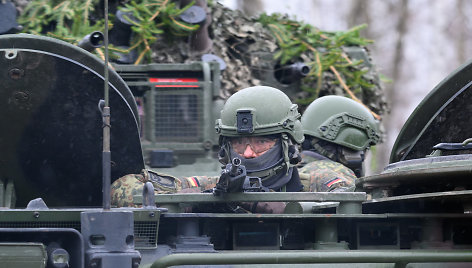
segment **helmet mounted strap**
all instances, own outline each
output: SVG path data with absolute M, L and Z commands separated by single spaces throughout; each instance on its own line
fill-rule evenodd
M 218 158 L 220 163 L 224 165 L 230 163 L 230 145 L 227 138 L 223 136 L 220 136 L 219 141 L 220 145 L 220 149 L 218 153 Z
M 286 133 L 282 133 L 281 136 L 282 152 L 284 159 L 285 166 L 289 167 L 294 166 L 289 164 L 292 162 L 289 156 L 289 147 L 293 145 L 292 144 L 291 141 L 289 137 Z M 287 167 L 287 175 L 289 171 L 289 170 Z

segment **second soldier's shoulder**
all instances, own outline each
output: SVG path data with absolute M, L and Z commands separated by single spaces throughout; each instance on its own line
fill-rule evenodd
M 347 167 L 337 162 L 329 160 L 315 160 L 306 164 L 301 168 L 299 168 L 299 173 L 332 173 L 330 174 L 336 173 L 338 177 L 339 176 L 347 177 L 356 178 L 356 177 L 353 171 Z
M 351 191 L 355 183 L 356 177 L 353 171 L 342 164 L 329 160 L 318 160 L 309 163 L 298 171 L 301 181 L 304 186 L 304 191 L 317 192 Z

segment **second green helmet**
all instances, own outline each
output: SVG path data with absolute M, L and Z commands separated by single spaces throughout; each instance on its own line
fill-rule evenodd
M 304 138 L 302 127 L 299 119 L 301 116 L 298 110 L 298 106 L 292 103 L 286 94 L 275 88 L 264 86 L 255 86 L 240 90 L 231 96 L 226 102 L 221 113 L 221 117 L 216 122 L 216 129 L 219 134 L 223 136 L 233 137 L 238 136 L 256 136 L 286 133 L 297 143 L 303 142 Z
M 373 116 L 368 109 L 361 104 L 351 99 L 341 96 L 332 95 L 318 98 L 311 103 L 306 109 L 301 119 L 305 135 L 311 136 L 347 147 L 353 150 L 360 151 L 364 150 L 372 145 L 377 144 L 380 138 L 379 131 L 379 122 Z

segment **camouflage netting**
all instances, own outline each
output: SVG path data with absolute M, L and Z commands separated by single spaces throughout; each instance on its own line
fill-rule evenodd
M 187 62 L 199 60 L 203 53 L 211 53 L 220 57 L 226 63 L 226 68 L 222 73 L 222 97 L 226 98 L 238 90 L 247 87 L 264 83 L 254 75 L 264 59 L 254 56 L 253 52 L 262 52 L 275 53 L 279 48 L 276 39 L 272 33 L 255 18 L 250 18 L 238 10 L 232 10 L 217 3 L 209 6 L 212 18 L 212 22 L 209 27 L 209 34 L 214 44 L 209 51 L 198 52 L 192 51 L 187 37 L 174 45 L 170 45 L 171 40 L 167 40 L 163 37 L 153 45 L 153 51 L 152 58 L 154 62 L 162 63 L 169 62 Z M 388 113 L 388 107 L 379 77 L 374 65 L 370 68 L 369 64 L 362 66 L 364 72 L 363 77 L 373 85 L 367 90 L 360 90 L 354 91 L 355 95 L 374 112 L 380 115 Z M 322 75 L 321 91 L 317 92 L 318 97 L 331 94 L 349 96 L 333 72 L 325 71 Z M 303 53 L 300 57 L 306 63 L 315 61 L 313 54 L 308 51 Z M 296 101 L 308 98 L 311 93 L 300 90 L 295 97 Z M 309 84 L 317 83 L 306 78 L 301 84 L 306 87 L 315 87 Z
M 197 52 L 190 50 L 190 42 L 185 42 L 190 38 L 186 37 L 181 43 L 174 40 L 165 40 L 164 36 L 153 45 L 153 53 L 152 57 L 154 62 L 159 63 L 189 62 L 199 60 L 203 53 L 211 53 L 220 57 L 226 64 L 226 68 L 222 73 L 222 97 L 226 98 L 239 89 L 260 84 L 259 80 L 252 76 L 250 64 L 247 60 L 251 51 L 263 51 L 274 52 L 277 48 L 276 42 L 269 32 L 263 28 L 261 24 L 253 21 L 237 10 L 233 10 L 223 7 L 220 3 L 209 8 L 212 15 L 212 22 L 209 28 L 209 34 L 213 44 L 212 48 L 209 51 Z M 256 40 L 264 40 L 257 43 Z M 177 45 L 171 45 L 171 43 L 176 43 Z
M 290 19 L 286 16 L 275 17 L 275 21 L 263 24 L 261 18 L 250 18 L 238 10 L 231 10 L 218 3 L 211 2 L 208 6 L 207 12 L 211 14 L 211 20 L 203 25 L 208 31 L 207 35 L 212 39 L 212 45 L 208 49 L 197 51 L 191 48 L 191 43 L 192 36 L 171 35 L 165 28 L 163 34 L 155 34 L 157 41 L 152 40 L 150 56 L 138 59 L 139 64 L 146 63 L 145 59 L 158 63 L 176 63 L 196 61 L 200 61 L 203 54 L 215 54 L 225 62 L 226 67 L 222 74 L 222 86 L 221 97 L 226 98 L 238 90 L 247 87 L 267 83 L 266 76 L 260 76 L 261 72 L 273 74 L 275 69 L 273 56 L 278 55 L 278 60 L 290 58 L 291 53 L 297 57 L 312 68 L 312 72 L 317 72 L 317 76 L 308 76 L 295 86 L 297 92 L 291 95 L 292 99 L 300 104 L 301 110 L 316 97 L 333 94 L 357 98 L 376 114 L 382 115 L 388 112 L 388 107 L 378 74 L 375 67 L 369 58 L 361 59 L 353 59 L 346 50 L 348 46 L 341 46 L 342 53 L 346 61 L 339 57 L 340 52 L 330 53 L 329 49 L 340 50 L 337 46 L 328 45 L 328 49 L 323 46 L 332 41 L 343 43 L 349 39 L 357 41 L 358 46 L 366 48 L 363 44 L 364 39 L 358 37 L 358 29 L 353 34 L 348 32 L 330 33 L 322 32 L 316 28 Z M 315 40 L 313 47 L 305 41 L 305 31 L 312 35 L 314 30 L 324 40 Z M 110 0 L 114 8 L 133 2 L 145 4 L 145 0 Z M 25 9 L 25 5 L 35 0 L 13 0 L 20 12 Z M 163 8 L 175 2 L 155 0 L 156 4 L 163 5 L 160 14 L 164 13 Z M 328 66 L 336 64 L 339 75 L 335 74 Z M 157 17 L 155 21 L 161 24 L 166 19 Z M 363 64 L 350 64 L 350 61 L 360 60 Z M 86 33 L 91 30 L 92 26 L 83 27 Z M 172 20 L 177 23 L 178 16 L 173 15 Z M 197 4 L 205 4 L 204 0 L 197 0 Z M 305 50 L 300 54 L 295 51 L 301 48 Z M 184 25 L 182 30 L 186 31 L 189 26 Z M 260 56 L 264 52 L 269 58 Z M 320 62 L 320 58 L 325 61 L 322 66 Z M 296 28 L 290 28 L 292 24 L 296 24 Z M 299 35 L 292 35 L 291 31 L 295 32 Z M 266 16 L 274 21 L 274 17 Z M 274 34 L 274 26 L 278 32 Z M 58 37 L 56 32 L 51 35 Z M 76 12 L 70 10 L 62 12 Z M 191 1 L 182 1 L 183 4 Z M 55 15 L 56 12 L 47 16 Z M 292 47 L 295 52 L 291 52 Z M 288 25 L 286 29 L 282 28 Z

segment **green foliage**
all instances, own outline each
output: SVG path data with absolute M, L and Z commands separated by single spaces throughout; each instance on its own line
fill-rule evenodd
M 98 4 L 99 0 L 91 0 L 79 1 L 71 0 L 61 1 L 57 0 L 53 1 L 49 0 L 36 0 L 29 3 L 25 10 L 19 19 L 20 24 L 25 26 L 23 31 L 27 33 L 38 34 L 44 34 L 68 41 L 72 43 L 76 43 L 86 35 L 95 30 L 103 28 L 103 22 L 99 21 L 91 25 L 89 15 L 95 10 L 95 6 Z
M 193 2 L 181 9 L 176 7 L 176 3 L 168 0 L 142 0 L 138 1 L 134 0 L 120 10 L 128 14 L 132 14 L 132 17 L 124 15 L 129 22 L 133 24 L 132 29 L 135 34 L 133 39 L 131 48 L 137 48 L 140 54 L 136 63 L 140 62 L 143 57 L 146 57 L 148 62 L 151 62 L 151 49 L 150 45 L 157 40 L 156 36 L 162 34 L 169 33 L 176 36 L 185 36 L 198 29 L 199 25 L 192 25 L 178 20 L 177 17 L 195 3 Z
M 321 89 L 325 85 L 323 82 L 325 72 L 338 73 L 337 79 L 340 84 L 344 83 L 343 88 L 349 91 L 348 94 L 361 95 L 362 90 L 369 90 L 375 86 L 371 80 L 364 75 L 369 71 L 362 67 L 363 61 L 350 59 L 343 50 L 343 47 L 350 46 L 365 46 L 373 41 L 360 37 L 360 31 L 367 26 L 362 24 L 347 31 L 330 32 L 322 31 L 308 24 L 290 19 L 285 16 L 278 14 L 268 15 L 263 13 L 257 20 L 269 29 L 276 39 L 278 44 L 279 50 L 275 53 L 274 58 L 284 64 L 297 60 L 303 54 L 308 54 L 311 62 L 306 63 L 312 68 L 307 77 L 303 80 L 302 89 L 308 93 L 308 97 L 297 101 L 304 106 L 317 98 Z
M 22 32 L 54 37 L 71 43 L 76 44 L 86 35 L 94 31 L 104 31 L 104 19 L 102 14 L 95 14 L 100 0 L 33 0 L 27 6 L 19 19 L 20 24 L 25 26 Z M 157 40 L 156 36 L 167 33 L 178 36 L 184 36 L 198 29 L 199 25 L 193 25 L 185 23 L 179 20 L 178 16 L 194 3 L 193 2 L 181 9 L 177 7 L 175 2 L 168 0 L 133 0 L 128 2 L 125 6 L 119 8 L 124 12 L 132 15 L 125 16 L 128 21 L 133 24 L 132 29 L 135 33 L 129 50 L 121 50 L 112 46 L 109 48 L 112 50 L 126 53 L 135 48 L 139 54 L 136 64 L 141 62 L 145 57 L 149 63 L 151 60 L 151 51 L 150 46 Z

